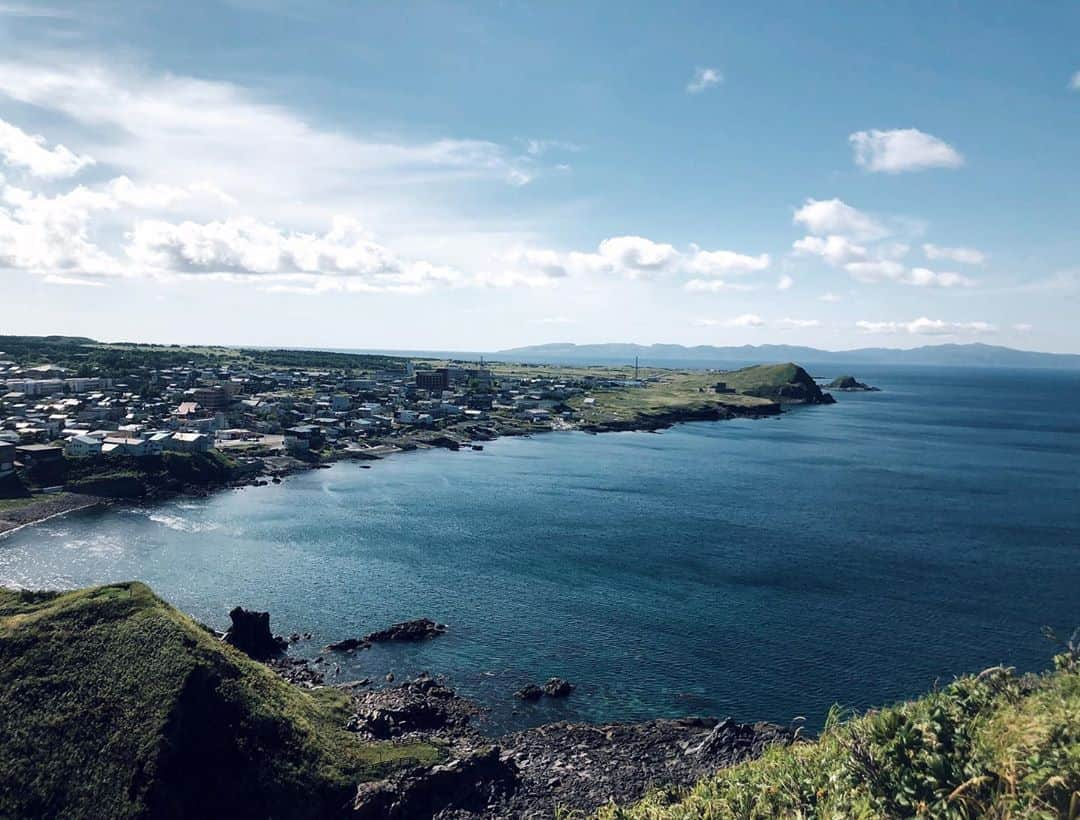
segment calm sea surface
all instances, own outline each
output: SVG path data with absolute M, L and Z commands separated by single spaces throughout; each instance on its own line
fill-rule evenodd
M 1030 671 L 1046 666 L 1052 650 L 1039 627 L 1080 625 L 1080 373 L 861 367 L 855 374 L 885 389 L 875 394 L 840 394 L 836 406 L 795 409 L 774 420 L 687 424 L 658 434 L 554 434 L 489 443 L 483 452 L 434 451 L 397 456 L 366 470 L 350 463 L 288 479 L 281 485 L 227 492 L 208 499 L 73 515 L 0 538 L 0 583 L 34 587 L 73 587 L 124 579 L 142 579 L 183 610 L 222 629 L 232 605 L 270 610 L 275 632 L 312 631 L 316 639 L 293 650 L 314 654 L 320 645 L 407 618 L 429 616 L 450 624 L 448 635 L 422 645 L 376 649 L 342 660 L 339 680 L 431 670 L 492 707 L 491 729 L 562 718 L 600 720 L 703 714 L 786 721 L 800 714 L 817 727 L 833 702 L 861 708 L 920 693 L 940 680 L 1002 662 Z M 517 687 L 555 674 L 576 681 L 580 687 L 569 700 L 522 707 L 510 696 Z

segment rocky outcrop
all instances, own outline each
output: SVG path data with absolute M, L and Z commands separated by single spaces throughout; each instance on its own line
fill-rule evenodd
M 466 816 L 495 816 L 498 804 L 518 788 L 520 782 L 516 765 L 509 757 L 503 755 L 498 746 L 492 746 L 426 769 L 417 769 L 390 779 L 359 785 L 354 802 L 353 817 L 357 820 L 410 820 L 462 813 Z
M 514 693 L 516 697 L 527 702 L 534 702 L 539 700 L 544 694 L 544 690 L 537 684 L 529 683 L 521 689 Z
M 590 813 L 612 800 L 620 804 L 634 803 L 652 788 L 667 785 L 686 787 L 724 767 L 758 756 L 771 744 L 793 742 L 795 735 L 791 730 L 769 724 L 740 724 L 729 719 L 718 723 L 715 719 L 691 718 L 674 720 L 657 720 L 636 724 L 593 725 L 557 723 L 508 735 L 498 741 L 518 768 L 522 785 L 483 817 L 556 817 L 555 811 Z
M 566 697 L 576 688 L 574 684 L 557 677 L 552 677 L 544 684 L 543 689 L 544 694 L 550 697 L 557 698 Z
M 371 647 L 371 642 L 356 638 L 348 638 L 328 645 L 327 644 L 326 649 L 331 651 L 348 652 L 352 652 L 361 649 L 367 649 Z
M 473 736 L 469 721 L 481 711 L 474 703 L 457 696 L 453 690 L 429 676 L 422 676 L 396 687 L 361 693 L 354 698 L 357 710 L 346 725 L 347 729 L 369 738 L 383 740 L 400 738 L 417 734 L 455 740 Z
M 851 392 L 879 392 L 880 389 L 858 381 L 852 376 L 848 375 L 839 377 L 835 379 L 827 385 L 828 389 Z
M 271 633 L 269 625 L 269 613 L 246 610 L 237 606 L 230 613 L 231 625 L 225 634 L 222 640 L 241 650 L 255 660 L 265 660 L 282 654 L 288 646 L 287 641 Z
M 516 732 L 489 741 L 470 720 L 482 710 L 440 682 L 426 676 L 392 688 L 356 694 L 357 712 L 346 727 L 372 740 L 427 740 L 449 750 L 453 762 L 428 769 L 413 769 L 405 776 L 359 787 L 356 807 L 361 817 L 437 817 L 447 820 L 474 818 L 555 818 L 557 809 L 588 814 L 613 799 L 620 804 L 635 802 L 654 786 L 688 786 L 721 768 L 760 755 L 770 744 L 794 742 L 796 732 L 767 723 L 742 724 L 730 719 L 690 718 L 629 724 L 590 725 L 561 722 Z M 464 802 L 454 784 L 466 782 L 477 799 Z M 494 741 L 502 752 L 493 755 L 488 745 Z M 532 684 L 527 690 L 543 693 L 545 688 Z M 473 759 L 479 749 L 484 762 Z
M 430 619 L 424 618 L 394 624 L 383 630 L 370 633 L 364 636 L 363 640 L 369 644 L 390 641 L 402 641 L 411 642 L 424 640 L 446 633 L 447 627 Z

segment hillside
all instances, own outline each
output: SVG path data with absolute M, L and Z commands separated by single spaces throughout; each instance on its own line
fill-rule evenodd
M 684 793 L 658 791 L 635 806 L 603 809 L 598 820 L 673 820 L 782 817 L 831 818 L 927 817 L 932 818 L 1075 818 L 1080 816 L 1080 653 L 1075 638 L 1069 650 L 1055 658 L 1056 673 L 1018 678 L 1010 669 L 994 668 L 974 677 L 965 677 L 920 699 L 847 720 L 835 708 L 819 740 L 769 748 L 762 757 L 721 771 Z
M 817 384 L 801 366 L 789 362 L 781 364 L 757 365 L 718 374 L 718 378 L 739 393 L 785 403 L 828 404 L 833 402 L 832 397 L 822 391 Z
M 61 594 L 0 591 L 0 817 L 335 817 L 351 804 L 358 782 L 380 776 L 402 762 L 432 761 L 439 755 L 432 746 L 363 743 L 343 728 L 349 713 L 345 694 L 331 688 L 309 691 L 291 686 L 155 596 L 147 586 L 127 583 Z

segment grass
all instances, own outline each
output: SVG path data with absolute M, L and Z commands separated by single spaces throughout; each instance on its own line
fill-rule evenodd
M 599 820 L 689 820 L 693 818 L 864 818 L 897 817 L 956 818 L 1075 818 L 1080 816 L 1080 672 L 1075 651 L 1057 657 L 1058 671 L 1035 678 L 1018 678 L 1008 669 L 989 670 L 978 677 L 965 677 L 920 699 L 847 719 L 835 708 L 819 740 L 769 749 L 762 758 L 719 772 L 682 795 L 658 790 L 634 807 L 608 807 L 599 812 Z
M 9 513 L 40 502 L 44 498 L 55 498 L 58 496 L 32 496 L 20 498 L 0 499 L 0 518 L 5 513 Z
M 767 388 L 774 384 L 785 384 L 788 380 L 773 382 L 792 367 L 791 374 L 800 369 L 793 365 L 751 369 L 757 374 L 746 374 L 741 370 L 738 385 L 731 380 L 731 373 L 692 371 L 654 370 L 642 375 L 654 378 L 643 386 L 592 390 L 588 397 L 594 400 L 587 404 L 582 396 L 573 397 L 567 402 L 584 423 L 603 423 L 613 420 L 622 421 L 671 413 L 676 411 L 693 412 L 725 407 L 745 409 L 766 408 L 774 402 L 770 396 L 755 396 L 743 391 L 756 388 Z M 732 393 L 716 393 L 713 388 L 721 380 L 740 392 Z
M 61 594 L 0 590 L 0 816 L 69 817 L 135 817 L 144 816 L 319 817 L 335 815 L 350 803 L 356 784 L 406 762 L 433 762 L 441 752 L 428 744 L 365 744 L 343 729 L 350 711 L 347 697 L 336 689 L 302 690 L 288 684 L 158 598 L 145 585 L 132 582 Z

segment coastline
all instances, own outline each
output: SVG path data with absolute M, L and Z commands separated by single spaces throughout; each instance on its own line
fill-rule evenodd
M 77 511 L 124 502 L 136 504 L 149 504 L 180 498 L 201 498 L 221 491 L 252 486 L 264 486 L 271 481 L 279 482 L 289 475 L 327 468 L 337 463 L 350 461 L 371 464 L 401 453 L 429 449 L 446 449 L 455 450 L 505 438 L 577 431 L 592 434 L 615 432 L 657 432 L 684 423 L 707 421 L 719 422 L 741 418 L 760 419 L 782 415 L 782 408 L 779 402 L 765 402 L 752 405 L 715 404 L 703 407 L 678 409 L 654 413 L 639 413 L 632 418 L 542 427 L 510 424 L 500 419 L 462 429 L 452 427 L 403 439 L 399 443 L 383 442 L 373 448 L 382 452 L 369 454 L 362 450 L 336 451 L 328 457 L 311 462 L 288 456 L 274 455 L 261 456 L 276 461 L 258 473 L 222 483 L 188 485 L 178 491 L 153 488 L 141 497 L 115 498 L 66 492 L 55 495 L 42 495 L 29 499 L 25 507 L 18 507 L 10 512 L 0 512 L 0 539 L 31 526 Z
M 20 507 L 8 512 L 0 513 L 0 543 L 7 536 L 31 526 L 35 525 L 79 511 L 113 504 L 115 500 L 96 496 L 63 493 L 51 496 L 44 495 L 31 499 L 25 507 Z

